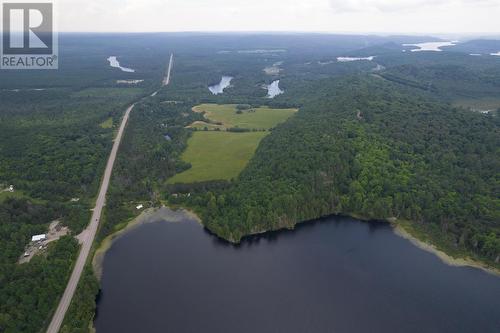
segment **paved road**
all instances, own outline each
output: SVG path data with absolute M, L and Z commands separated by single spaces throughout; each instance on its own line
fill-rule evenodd
M 170 57 L 169 66 L 167 72 L 162 84 L 165 86 L 169 84 L 170 82 L 171 72 L 173 64 L 173 55 L 172 53 Z
M 47 330 L 47 333 L 58 333 L 70 304 L 76 289 L 88 257 L 98 228 L 102 212 L 104 205 L 113 167 L 126 125 L 128 121 L 130 113 L 136 104 L 133 104 L 127 108 L 121 123 L 119 130 L 114 142 L 106 167 L 96 203 L 90 223 L 79 239 L 82 245 L 81 249 L 73 270 L 69 281 L 55 313 Z M 170 83 L 170 75 L 173 63 L 173 54 L 171 54 L 168 70 L 165 78 L 162 83 L 164 87 Z
M 77 286 L 92 246 L 98 227 L 108 188 L 113 167 L 126 125 L 128 121 L 130 113 L 136 104 L 133 104 L 127 109 L 123 118 L 117 135 L 112 148 L 106 167 L 99 193 L 90 223 L 87 228 L 84 234 L 85 236 L 80 239 L 82 243 L 81 249 L 65 291 L 61 299 L 57 309 L 47 330 L 47 333 L 58 333 L 65 315 L 68 309 Z

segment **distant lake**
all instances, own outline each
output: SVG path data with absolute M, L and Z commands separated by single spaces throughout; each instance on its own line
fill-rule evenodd
M 124 72 L 131 72 L 131 73 L 135 72 L 135 70 L 130 68 L 122 67 L 117 59 L 117 57 L 115 56 L 111 56 L 107 58 L 108 63 L 109 61 L 110 66 L 114 68 L 118 68 Z
M 44 91 L 48 89 L 42 88 L 32 88 L 30 89 L 0 89 L 0 91 L 13 92 L 32 91 Z
M 412 52 L 429 51 L 440 52 L 444 50 L 440 49 L 443 47 L 456 45 L 456 42 L 425 42 L 427 43 L 407 44 L 403 44 L 403 46 L 414 46 L 418 48 L 416 48 L 411 50 Z
M 151 222 L 134 229 L 116 241 L 105 256 L 101 294 L 98 303 L 95 325 L 98 333 L 233 332 L 253 333 L 354 332 L 454 332 L 500 332 L 500 278 L 473 268 L 447 266 L 432 254 L 422 250 L 396 235 L 387 223 L 366 223 L 350 218 L 332 217 L 301 225 L 294 231 L 277 232 L 247 239 L 239 246 L 233 246 L 209 234 L 197 223 L 191 220 L 175 223 L 162 221 L 153 215 Z
M 280 89 L 279 85 L 280 81 L 281 80 L 275 80 L 269 85 L 267 85 L 268 93 L 268 98 L 272 98 L 276 97 L 276 96 L 284 93 L 284 90 Z
M 370 56 L 368 57 L 337 57 L 337 61 L 340 62 L 349 62 L 366 60 L 367 61 L 374 61 L 372 60 L 376 57 L 374 56 Z
M 233 77 L 229 76 L 222 76 L 221 80 L 218 84 L 210 86 L 209 87 L 210 92 L 215 95 L 221 94 L 223 93 L 225 88 L 229 87 Z

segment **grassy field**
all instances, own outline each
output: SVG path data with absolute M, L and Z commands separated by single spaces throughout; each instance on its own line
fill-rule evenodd
M 113 124 L 113 119 L 114 118 L 110 117 L 107 119 L 99 125 L 101 128 L 106 129 L 112 128 Z
M 195 121 L 194 123 L 189 126 L 189 128 L 194 128 L 199 130 L 203 130 L 206 128 L 209 130 L 214 130 L 216 129 L 225 130 L 225 127 L 222 125 L 218 125 L 209 123 L 202 121 Z
M 168 183 L 190 183 L 214 180 L 227 180 L 237 177 L 247 164 L 253 155 L 260 142 L 269 132 L 257 132 L 235 133 L 220 131 L 200 131 L 194 132 L 188 143 L 188 147 L 182 156 L 183 160 L 192 164 L 192 168 L 169 179 Z
M 14 198 L 19 199 L 25 197 L 25 196 L 22 192 L 17 190 L 14 192 L 10 192 L 1 190 L 0 193 L 0 203 L 7 199 L 8 198 Z
M 270 129 L 285 121 L 297 111 L 297 109 L 274 109 L 267 107 L 252 108 L 252 109 L 243 111 L 241 114 L 236 113 L 236 105 L 234 104 L 221 105 L 215 104 L 203 104 L 193 108 L 193 112 L 205 112 L 205 117 L 212 122 L 218 123 L 222 123 L 224 128 L 232 128 L 236 127 L 248 129 Z
M 262 138 L 269 134 L 268 130 L 285 121 L 297 111 L 297 109 L 272 109 L 268 107 L 254 108 L 237 113 L 236 104 L 219 105 L 215 104 L 202 104 L 193 108 L 194 112 L 203 113 L 208 122 L 198 121 L 189 126 L 200 130 L 208 129 L 208 131 L 196 131 L 189 140 L 187 149 L 183 154 L 181 159 L 192 164 L 192 168 L 171 178 L 167 183 L 190 183 L 214 180 L 229 180 L 237 177 L 245 167 L 257 148 Z M 237 128 L 257 130 L 262 131 L 238 133 L 224 131 L 231 128 Z

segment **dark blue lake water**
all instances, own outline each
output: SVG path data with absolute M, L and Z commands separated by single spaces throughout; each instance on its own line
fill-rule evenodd
M 130 232 L 116 241 L 105 257 L 101 293 L 95 325 L 98 333 L 155 332 L 287 332 L 482 332 L 500 332 L 500 278 L 473 268 L 453 267 L 444 264 L 435 256 L 416 247 L 406 240 L 395 235 L 389 225 L 380 223 L 365 223 L 349 218 L 332 217 L 300 226 L 294 231 L 279 232 L 246 240 L 238 247 L 229 245 L 209 234 L 196 222 L 187 220 L 179 223 L 158 222 L 146 224 Z

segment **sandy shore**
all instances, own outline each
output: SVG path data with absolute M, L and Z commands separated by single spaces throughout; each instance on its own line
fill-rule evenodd
M 416 246 L 435 255 L 444 263 L 451 266 L 464 267 L 464 266 L 477 268 L 500 277 L 500 270 L 480 262 L 468 257 L 464 258 L 455 258 L 440 250 L 433 245 L 423 241 L 417 238 L 411 234 L 402 226 L 395 223 L 391 223 L 394 229 L 395 234 L 406 239 Z
M 98 248 L 95 252 L 92 262 L 93 270 L 98 279 L 101 280 L 103 266 L 103 262 L 106 252 L 112 245 L 114 241 L 128 232 L 144 224 L 159 221 L 167 221 L 173 223 L 178 223 L 187 220 L 194 220 L 201 224 L 200 218 L 194 213 L 185 209 L 173 210 L 165 206 L 158 208 L 150 208 L 145 210 L 138 216 L 132 220 L 122 229 L 110 235 L 103 240 Z

